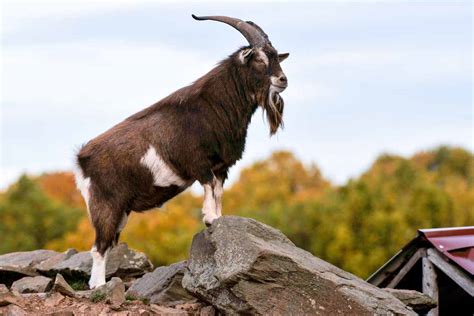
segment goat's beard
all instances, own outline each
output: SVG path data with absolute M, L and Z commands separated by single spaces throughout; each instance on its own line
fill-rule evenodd
M 276 87 L 270 86 L 267 91 L 261 93 L 258 97 L 259 104 L 262 105 L 263 110 L 266 115 L 270 128 L 270 135 L 273 135 L 277 132 L 278 128 L 283 127 L 283 118 L 284 100 L 280 95 Z

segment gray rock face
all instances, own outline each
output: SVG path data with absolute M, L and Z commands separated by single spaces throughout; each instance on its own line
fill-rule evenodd
M 0 283 L 10 286 L 14 281 L 26 276 L 36 276 L 40 274 L 36 270 L 36 266 L 42 262 L 54 256 L 59 254 L 58 252 L 49 250 L 36 250 L 34 251 L 9 253 L 9 254 L 0 255 Z
M 46 274 L 56 265 L 63 261 L 67 260 L 68 259 L 72 256 L 78 253 L 78 251 L 74 249 L 69 249 L 63 253 L 59 253 L 47 259 L 36 265 L 36 269 L 39 273 Z
M 125 278 L 140 276 L 147 272 L 152 270 L 153 266 L 146 256 L 145 254 L 129 249 L 127 245 L 122 243 L 112 249 L 108 255 L 106 269 L 106 274 L 107 278 L 114 276 Z M 57 273 L 61 273 L 68 278 L 75 278 L 88 279 L 90 276 L 92 265 L 92 258 L 89 251 L 75 253 L 67 259 L 51 266 L 48 270 L 43 270 L 42 272 L 48 275 L 53 275 Z
M 378 314 L 391 315 L 395 314 L 416 315 L 412 310 L 408 308 L 392 295 L 298 248 L 280 232 L 254 220 L 232 216 L 225 216 L 214 221 L 210 228 L 196 235 L 193 239 L 188 267 L 182 282 L 184 288 L 211 304 L 226 314 L 255 314 L 259 315 L 278 314 L 295 315 L 330 313 L 335 314 L 370 315 Z
M 437 306 L 436 301 L 427 295 L 413 290 L 394 289 L 388 288 L 384 288 L 383 290 L 391 294 L 397 298 L 401 301 L 406 305 L 412 308 L 416 312 L 420 314 L 425 314 L 429 312 L 433 308 Z
M 182 280 L 186 267 L 186 263 L 184 261 L 167 266 L 159 267 L 152 272 L 146 274 L 141 278 L 135 281 L 127 291 L 125 295 L 140 299 L 147 298 L 152 304 L 156 304 L 170 306 L 187 303 L 193 303 L 198 300 L 182 287 Z
M 52 281 L 50 278 L 42 276 L 37 276 L 35 277 L 25 277 L 19 280 L 15 281 L 12 285 L 11 289 L 20 293 L 43 293 L 48 291 L 51 287 Z

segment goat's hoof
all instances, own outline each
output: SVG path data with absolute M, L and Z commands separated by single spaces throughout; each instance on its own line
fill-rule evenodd
M 218 218 L 217 216 L 204 216 L 203 221 L 206 226 L 206 227 L 210 227 L 212 224 L 214 220 Z

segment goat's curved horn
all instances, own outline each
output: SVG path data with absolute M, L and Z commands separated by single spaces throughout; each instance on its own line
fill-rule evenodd
M 239 19 L 225 16 L 197 16 L 192 13 L 192 17 L 196 20 L 202 21 L 205 20 L 211 20 L 225 23 L 231 26 L 240 32 L 247 40 L 251 46 L 262 46 L 268 43 L 270 43 L 268 37 L 259 26 L 254 23 L 250 21 L 245 22 Z

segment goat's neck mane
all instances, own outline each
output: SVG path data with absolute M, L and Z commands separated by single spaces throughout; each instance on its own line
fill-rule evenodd
M 255 78 L 252 73 L 252 70 L 244 66 L 240 65 L 237 57 L 238 51 L 220 63 L 212 70 L 189 86 L 178 90 L 162 100 L 147 108 L 127 118 L 127 120 L 136 120 L 141 119 L 161 108 L 170 102 L 175 102 L 177 99 L 182 100 L 195 96 L 204 101 L 203 105 L 211 107 L 214 111 L 223 125 L 227 127 L 229 131 L 233 131 L 239 134 L 235 136 L 245 136 L 249 124 L 252 116 L 259 105 L 260 105 L 265 113 L 270 126 L 270 135 L 273 135 L 283 124 L 282 118 L 284 103 L 278 92 L 273 89 L 269 84 Z
M 221 62 L 213 69 L 190 86 L 193 95 L 195 92 L 204 102 L 204 106 L 210 107 L 229 132 L 236 133 L 241 136 L 245 136 L 247 128 L 250 122 L 251 118 L 257 107 L 254 90 L 248 83 L 245 77 L 245 71 L 235 63 L 231 56 Z
M 278 92 L 269 85 L 255 78 L 252 74 L 252 70 L 240 65 L 235 53 L 220 63 L 208 73 L 196 81 L 193 85 L 193 89 L 195 89 L 204 96 L 211 106 L 225 107 L 225 113 L 230 116 L 234 117 L 228 118 L 246 129 L 255 110 L 260 105 L 265 113 L 270 127 L 270 135 L 273 135 L 283 124 L 282 113 L 283 115 L 284 102 Z

